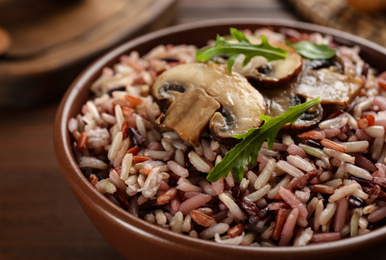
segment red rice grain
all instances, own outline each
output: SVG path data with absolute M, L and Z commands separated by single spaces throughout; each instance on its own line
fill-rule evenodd
M 336 241 L 341 239 L 341 234 L 338 232 L 332 232 L 328 233 L 320 233 L 316 234 L 314 233 L 311 239 L 311 242 L 314 243 L 327 242 Z
M 204 204 L 208 202 L 212 199 L 212 196 L 205 194 L 201 193 L 197 195 L 184 201 L 180 204 L 179 210 L 185 215 L 189 213 L 192 210 L 196 209 Z
M 286 220 L 282 230 L 280 239 L 278 244 L 280 245 L 278 246 L 288 246 L 293 235 L 294 228 L 296 224 L 297 219 L 299 214 L 299 212 L 298 208 L 294 208 L 289 215 Z

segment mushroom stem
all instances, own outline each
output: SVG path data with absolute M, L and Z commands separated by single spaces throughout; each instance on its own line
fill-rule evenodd
M 199 146 L 199 139 L 202 132 L 212 116 L 220 107 L 220 103 L 210 96 L 202 89 L 188 89 L 183 95 L 179 95 L 170 106 L 160 123 L 162 127 L 165 127 L 169 129 L 174 129 L 181 138 L 194 146 Z M 178 110 L 178 114 L 174 112 Z

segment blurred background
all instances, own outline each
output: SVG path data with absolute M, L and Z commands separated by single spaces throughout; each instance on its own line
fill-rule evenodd
M 151 31 L 177 24 L 221 18 L 250 17 L 284 19 L 310 22 L 343 30 L 367 39 L 386 47 L 386 0 L 231 0 L 27 0 L 0 0 L 0 222 L 0 259 L 122 259 L 103 239 L 89 221 L 77 203 L 57 165 L 52 142 L 53 121 L 61 96 L 75 78 L 85 67 L 102 54 L 128 40 Z

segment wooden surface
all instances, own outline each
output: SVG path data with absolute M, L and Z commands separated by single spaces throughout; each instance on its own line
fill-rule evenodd
M 99 234 L 85 215 L 75 199 L 57 164 L 52 143 L 52 131 L 54 117 L 59 101 L 55 100 L 51 104 L 27 109 L 0 110 L 0 259 L 10 259 L 14 260 L 23 259 L 94 259 L 122 259 L 119 255 Z M 296 19 L 294 15 L 278 0 L 212 0 L 181 0 L 178 23 L 183 23 L 205 19 L 235 17 L 260 17 Z
M 173 22 L 176 15 L 177 0 L 69 0 L 52 1 L 48 0 L 16 0 L 4 2 L 0 0 L 0 107 L 8 106 L 20 103 L 27 105 L 42 102 L 54 97 L 58 97 L 70 83 L 72 78 L 76 76 L 78 71 L 108 49 L 121 43 L 134 36 L 169 25 Z M 2 40 L 5 36 L 4 29 L 10 37 L 10 44 Z M 54 88 L 51 83 L 55 78 L 57 82 Z
M 285 0 L 289 3 L 294 6 L 294 10 L 306 21 L 334 28 L 339 30 L 348 32 L 369 40 L 374 42 L 382 46 L 386 47 L 386 0 L 379 0 L 384 2 L 385 7 L 384 11 L 368 13 L 362 12 L 351 6 L 347 0 L 306 0 L 308 1 L 300 0 Z

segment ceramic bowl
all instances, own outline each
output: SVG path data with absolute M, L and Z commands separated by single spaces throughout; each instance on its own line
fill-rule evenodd
M 119 252 L 127 258 L 132 259 L 243 259 L 308 259 L 339 259 L 350 256 L 361 257 L 368 259 L 380 259 L 385 253 L 386 227 L 381 228 L 364 235 L 332 242 L 299 247 L 259 247 L 229 246 L 177 234 L 147 222 L 128 213 L 111 202 L 92 186 L 80 170 L 74 158 L 71 146 L 71 140 L 67 127 L 68 120 L 78 114 L 82 106 L 88 100 L 90 84 L 100 76 L 103 67 L 110 66 L 118 62 L 120 56 L 135 50 L 143 55 L 158 44 L 194 44 L 198 46 L 204 46 L 209 39 L 214 39 L 217 34 L 224 35 L 229 33 L 229 27 L 256 29 L 262 27 L 270 26 L 275 29 L 285 27 L 308 33 L 315 32 L 332 35 L 335 41 L 340 44 L 352 46 L 357 44 L 361 49 L 361 56 L 372 66 L 382 71 L 386 71 L 386 50 L 378 45 L 346 33 L 319 26 L 291 21 L 263 19 L 243 19 L 231 20 L 217 20 L 186 24 L 168 28 L 154 32 L 130 41 L 111 51 L 96 61 L 81 73 L 68 90 L 62 100 L 56 118 L 54 132 L 54 143 L 58 162 L 73 192 L 86 214 L 105 239 Z

